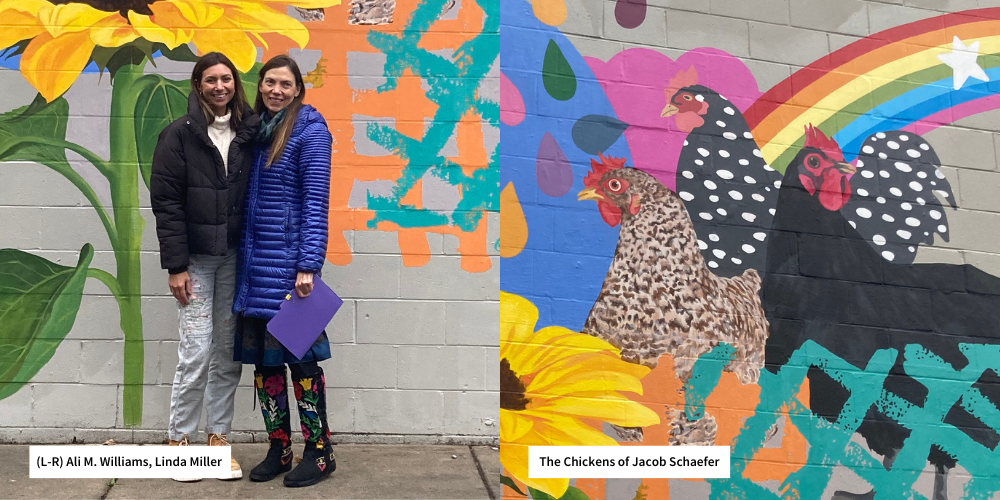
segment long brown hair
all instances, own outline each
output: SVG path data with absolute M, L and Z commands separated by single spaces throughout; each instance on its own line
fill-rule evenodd
M 284 119 L 273 134 L 269 156 L 265 166 L 269 166 L 281 157 L 293 129 L 306 92 L 303 79 L 297 63 L 287 55 L 278 55 L 267 61 L 259 71 L 257 91 L 254 108 L 257 113 L 261 114 L 267 110 L 260 88 L 260 84 L 263 80 L 266 73 L 272 69 L 286 67 L 292 72 L 299 93 L 286 108 Z
M 223 64 L 232 72 L 235 94 L 226 107 L 231 112 L 230 127 L 234 130 L 238 130 L 244 118 L 243 113 L 247 100 L 240 76 L 235 66 L 227 56 L 218 52 L 209 52 L 200 57 L 196 63 L 192 72 L 191 80 L 192 91 L 198 95 L 200 106 L 208 124 L 214 123 L 215 113 L 202 94 L 200 86 L 202 76 L 205 70 L 218 64 Z

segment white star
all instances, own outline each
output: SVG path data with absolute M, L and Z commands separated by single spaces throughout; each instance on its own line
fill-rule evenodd
M 964 84 L 968 77 L 972 77 L 984 81 L 989 81 L 989 78 L 982 68 L 978 65 L 977 60 L 979 48 L 979 41 L 975 41 L 967 47 L 956 35 L 953 40 L 953 48 L 951 53 L 937 55 L 940 60 L 953 69 L 954 78 L 953 87 L 956 90 L 960 89 Z

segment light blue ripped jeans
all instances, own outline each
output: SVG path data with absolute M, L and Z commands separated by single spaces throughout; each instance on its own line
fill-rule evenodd
M 172 388 L 168 434 L 170 439 L 180 441 L 185 435 L 195 440 L 203 404 L 207 411 L 206 434 L 226 434 L 230 431 L 234 412 L 235 394 L 242 370 L 242 363 L 233 360 L 234 331 L 236 323 L 232 311 L 235 289 L 236 250 L 232 250 L 225 256 L 191 255 L 188 271 L 192 286 L 192 295 L 186 308 L 178 305 L 179 332 L 178 361 Z

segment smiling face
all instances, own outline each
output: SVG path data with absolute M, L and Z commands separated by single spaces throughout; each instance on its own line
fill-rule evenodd
M 233 72 L 224 64 L 220 63 L 206 69 L 202 74 L 199 83 L 199 92 L 202 97 L 209 105 L 217 116 L 222 116 L 226 114 L 228 105 L 235 95 L 235 82 Z
M 273 114 L 274 114 L 288 107 L 299 94 L 300 90 L 296 84 L 296 80 L 292 71 L 287 67 L 279 67 L 268 70 L 260 81 L 259 88 L 264 106 Z

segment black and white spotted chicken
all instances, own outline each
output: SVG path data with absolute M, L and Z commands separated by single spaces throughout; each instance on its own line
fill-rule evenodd
M 674 77 L 665 91 L 667 103 L 660 116 L 673 118 L 678 129 L 688 133 L 677 164 L 676 192 L 684 201 L 695 226 L 699 246 L 708 265 L 720 276 L 733 277 L 748 269 L 764 270 L 768 236 L 773 222 L 782 175 L 765 162 L 746 121 L 737 107 L 717 92 L 699 84 L 696 69 L 690 68 Z M 938 167 L 939 161 L 931 146 L 918 135 L 900 131 L 877 132 L 865 140 L 857 160 L 857 172 L 841 186 L 824 185 L 816 187 L 830 192 L 830 201 L 840 195 L 842 216 L 888 261 L 903 264 L 912 263 L 920 243 L 933 245 L 935 232 L 948 241 L 948 224 L 938 196 L 955 208 L 954 198 L 950 185 Z M 826 149 L 840 151 L 840 147 L 831 140 Z
M 677 166 L 676 191 L 684 202 L 695 226 L 699 246 L 708 265 L 717 275 L 729 277 L 738 275 L 746 269 L 763 270 L 768 231 L 773 218 L 782 175 L 766 164 L 743 116 L 736 106 L 718 93 L 697 83 L 697 72 L 692 68 L 677 74 L 666 90 L 667 104 L 660 116 L 667 117 L 673 116 L 678 129 L 688 133 Z

